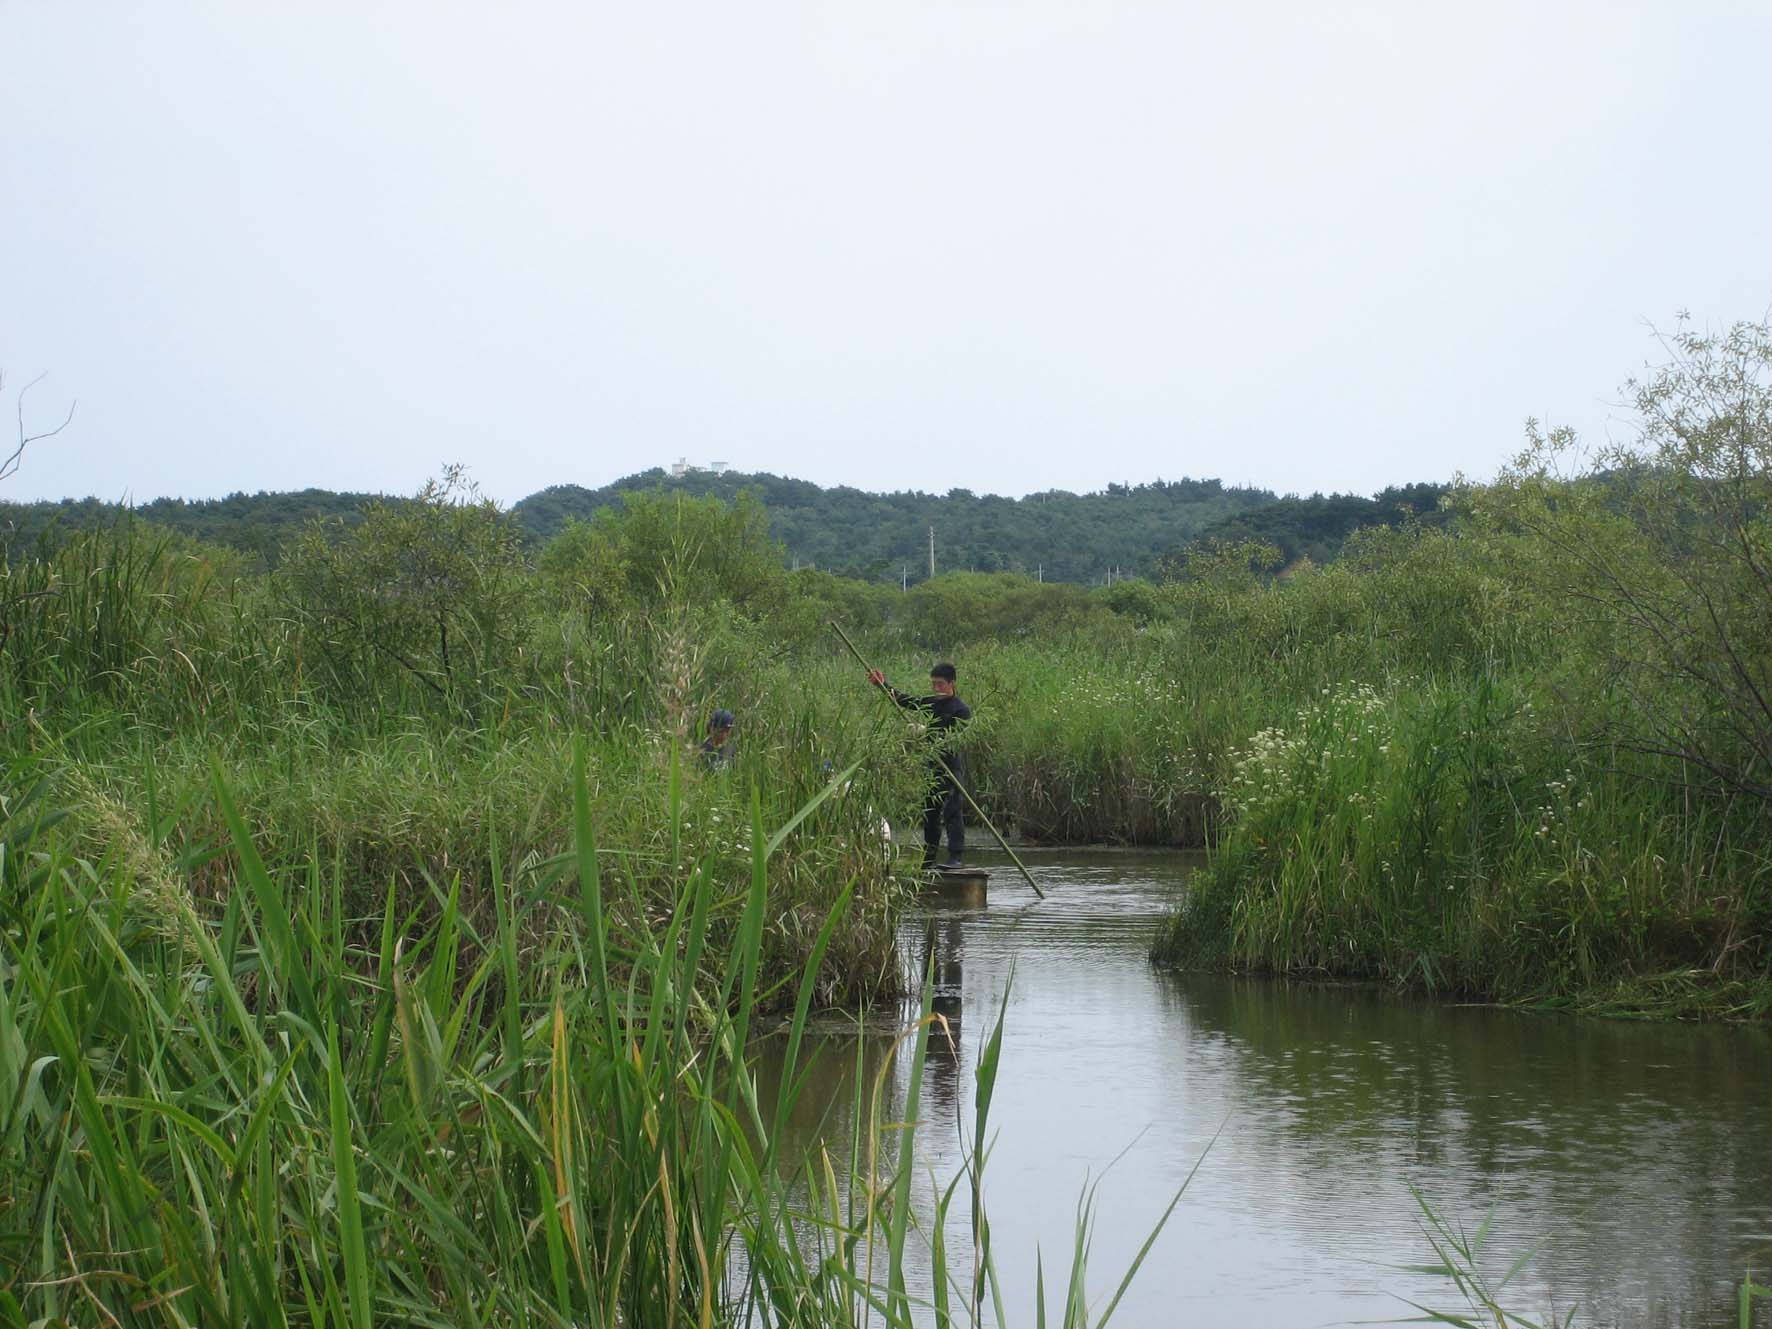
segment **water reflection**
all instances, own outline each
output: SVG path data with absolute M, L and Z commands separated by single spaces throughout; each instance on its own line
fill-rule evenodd
M 1494 1269 L 1543 1237 L 1543 1251 L 1521 1278 L 1517 1304 L 1528 1312 L 1579 1305 L 1579 1324 L 1733 1325 L 1732 1290 L 1745 1268 L 1772 1266 L 1772 1047 L 1766 1031 L 1588 1021 L 1405 1001 L 1373 990 L 1160 973 L 1144 959 L 1152 927 L 1182 887 L 1187 865 L 1172 858 L 1109 853 L 1042 855 L 1035 868 L 1050 898 L 1035 905 L 999 872 L 986 909 L 933 909 L 907 926 L 907 956 L 928 965 L 955 1044 L 932 1037 L 917 1149 L 939 1183 L 957 1172 L 977 1053 L 1014 968 L 986 1192 L 1013 1323 L 1031 1323 L 1035 1243 L 1045 1248 L 1048 1280 L 1068 1256 L 1079 1190 L 1092 1179 L 1101 1182 L 1090 1287 L 1100 1302 L 1204 1147 L 1212 1152 L 1115 1319 L 1118 1324 L 1325 1324 L 1410 1314 L 1398 1296 L 1447 1305 L 1450 1289 L 1393 1268 L 1425 1258 L 1411 1184 L 1441 1213 L 1473 1227 L 1495 1203 Z M 904 1078 L 889 1035 L 852 1032 L 825 1038 L 818 1070 L 785 1132 L 790 1155 L 822 1138 L 844 1142 L 872 1084 L 883 1084 L 883 1118 L 903 1111 Z M 950 1216 L 959 1249 L 969 1220 L 962 1199 Z
M 930 1032 L 926 1062 L 930 1100 L 940 1117 L 950 1117 L 958 1108 L 961 1089 L 961 1049 L 963 1044 L 965 917 L 973 909 L 934 908 L 925 920 L 922 968 L 930 984 L 932 1014 L 939 1018 Z
M 1496 1203 L 1505 1251 L 1547 1238 L 1528 1278 L 1540 1298 L 1557 1305 L 1583 1304 L 1582 1322 L 1728 1323 L 1731 1290 L 1748 1264 L 1772 1258 L 1772 1138 L 1766 1105 L 1772 1086 L 1772 1052 L 1762 1031 L 1603 1022 L 1406 1002 L 1375 992 L 1181 976 L 1163 983 L 1164 1002 L 1190 1030 L 1194 1067 L 1211 1066 L 1242 1115 L 1267 1139 L 1260 1164 L 1301 1182 L 1283 1192 L 1289 1221 L 1300 1226 L 1333 1223 L 1346 1209 L 1336 1180 L 1354 1175 L 1361 1193 L 1391 1198 L 1413 1183 L 1444 1214 L 1479 1214 Z

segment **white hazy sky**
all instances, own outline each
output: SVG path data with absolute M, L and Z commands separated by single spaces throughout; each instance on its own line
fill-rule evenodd
M 41 427 L 79 399 L 69 431 L 34 447 L 0 498 L 201 496 L 309 486 L 408 493 L 452 460 L 507 502 L 554 482 L 594 485 L 680 457 L 869 488 L 1008 493 L 1196 476 L 1303 492 L 1492 473 L 1517 447 L 1526 415 L 1604 432 L 1620 380 L 1654 353 L 1647 325 L 1762 317 L 1772 303 L 1772 171 L 1767 170 L 1772 3 L 1543 1 L 1470 4 L 1084 0 L 694 3 L 0 3 L 0 439 L 12 435 L 15 388 L 41 371 L 26 422 Z

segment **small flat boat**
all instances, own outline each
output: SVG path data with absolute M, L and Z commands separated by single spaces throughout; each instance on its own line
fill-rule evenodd
M 966 867 L 947 869 L 936 867 L 924 873 L 925 890 L 927 894 L 945 899 L 982 904 L 986 896 L 990 873 L 982 868 Z

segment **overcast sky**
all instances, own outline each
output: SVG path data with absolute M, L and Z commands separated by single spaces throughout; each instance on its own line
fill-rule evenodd
M 1683 307 L 1703 324 L 1764 316 L 1772 302 L 1772 171 L 1767 170 L 1772 3 L 1398 4 L 925 0 L 856 3 L 98 4 L 0 0 L 0 420 L 11 437 L 17 386 L 47 370 L 26 400 L 28 425 L 52 424 L 76 397 L 74 424 L 31 450 L 0 497 L 208 495 L 309 486 L 408 493 L 451 460 L 508 503 L 550 483 L 598 484 L 681 457 L 866 488 L 1021 493 L 1193 476 L 1302 492 L 1495 473 L 1531 414 L 1594 433 L 1618 427 L 1617 388 Z

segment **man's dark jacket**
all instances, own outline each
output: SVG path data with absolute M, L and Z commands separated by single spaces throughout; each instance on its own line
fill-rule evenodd
M 914 696 L 887 686 L 886 692 L 901 708 L 919 711 L 926 715 L 931 742 L 941 743 L 955 726 L 971 718 L 970 708 L 956 695 L 943 696 L 939 695 Z M 964 778 L 965 770 L 962 754 L 950 748 L 938 748 L 933 760 L 959 780 Z

